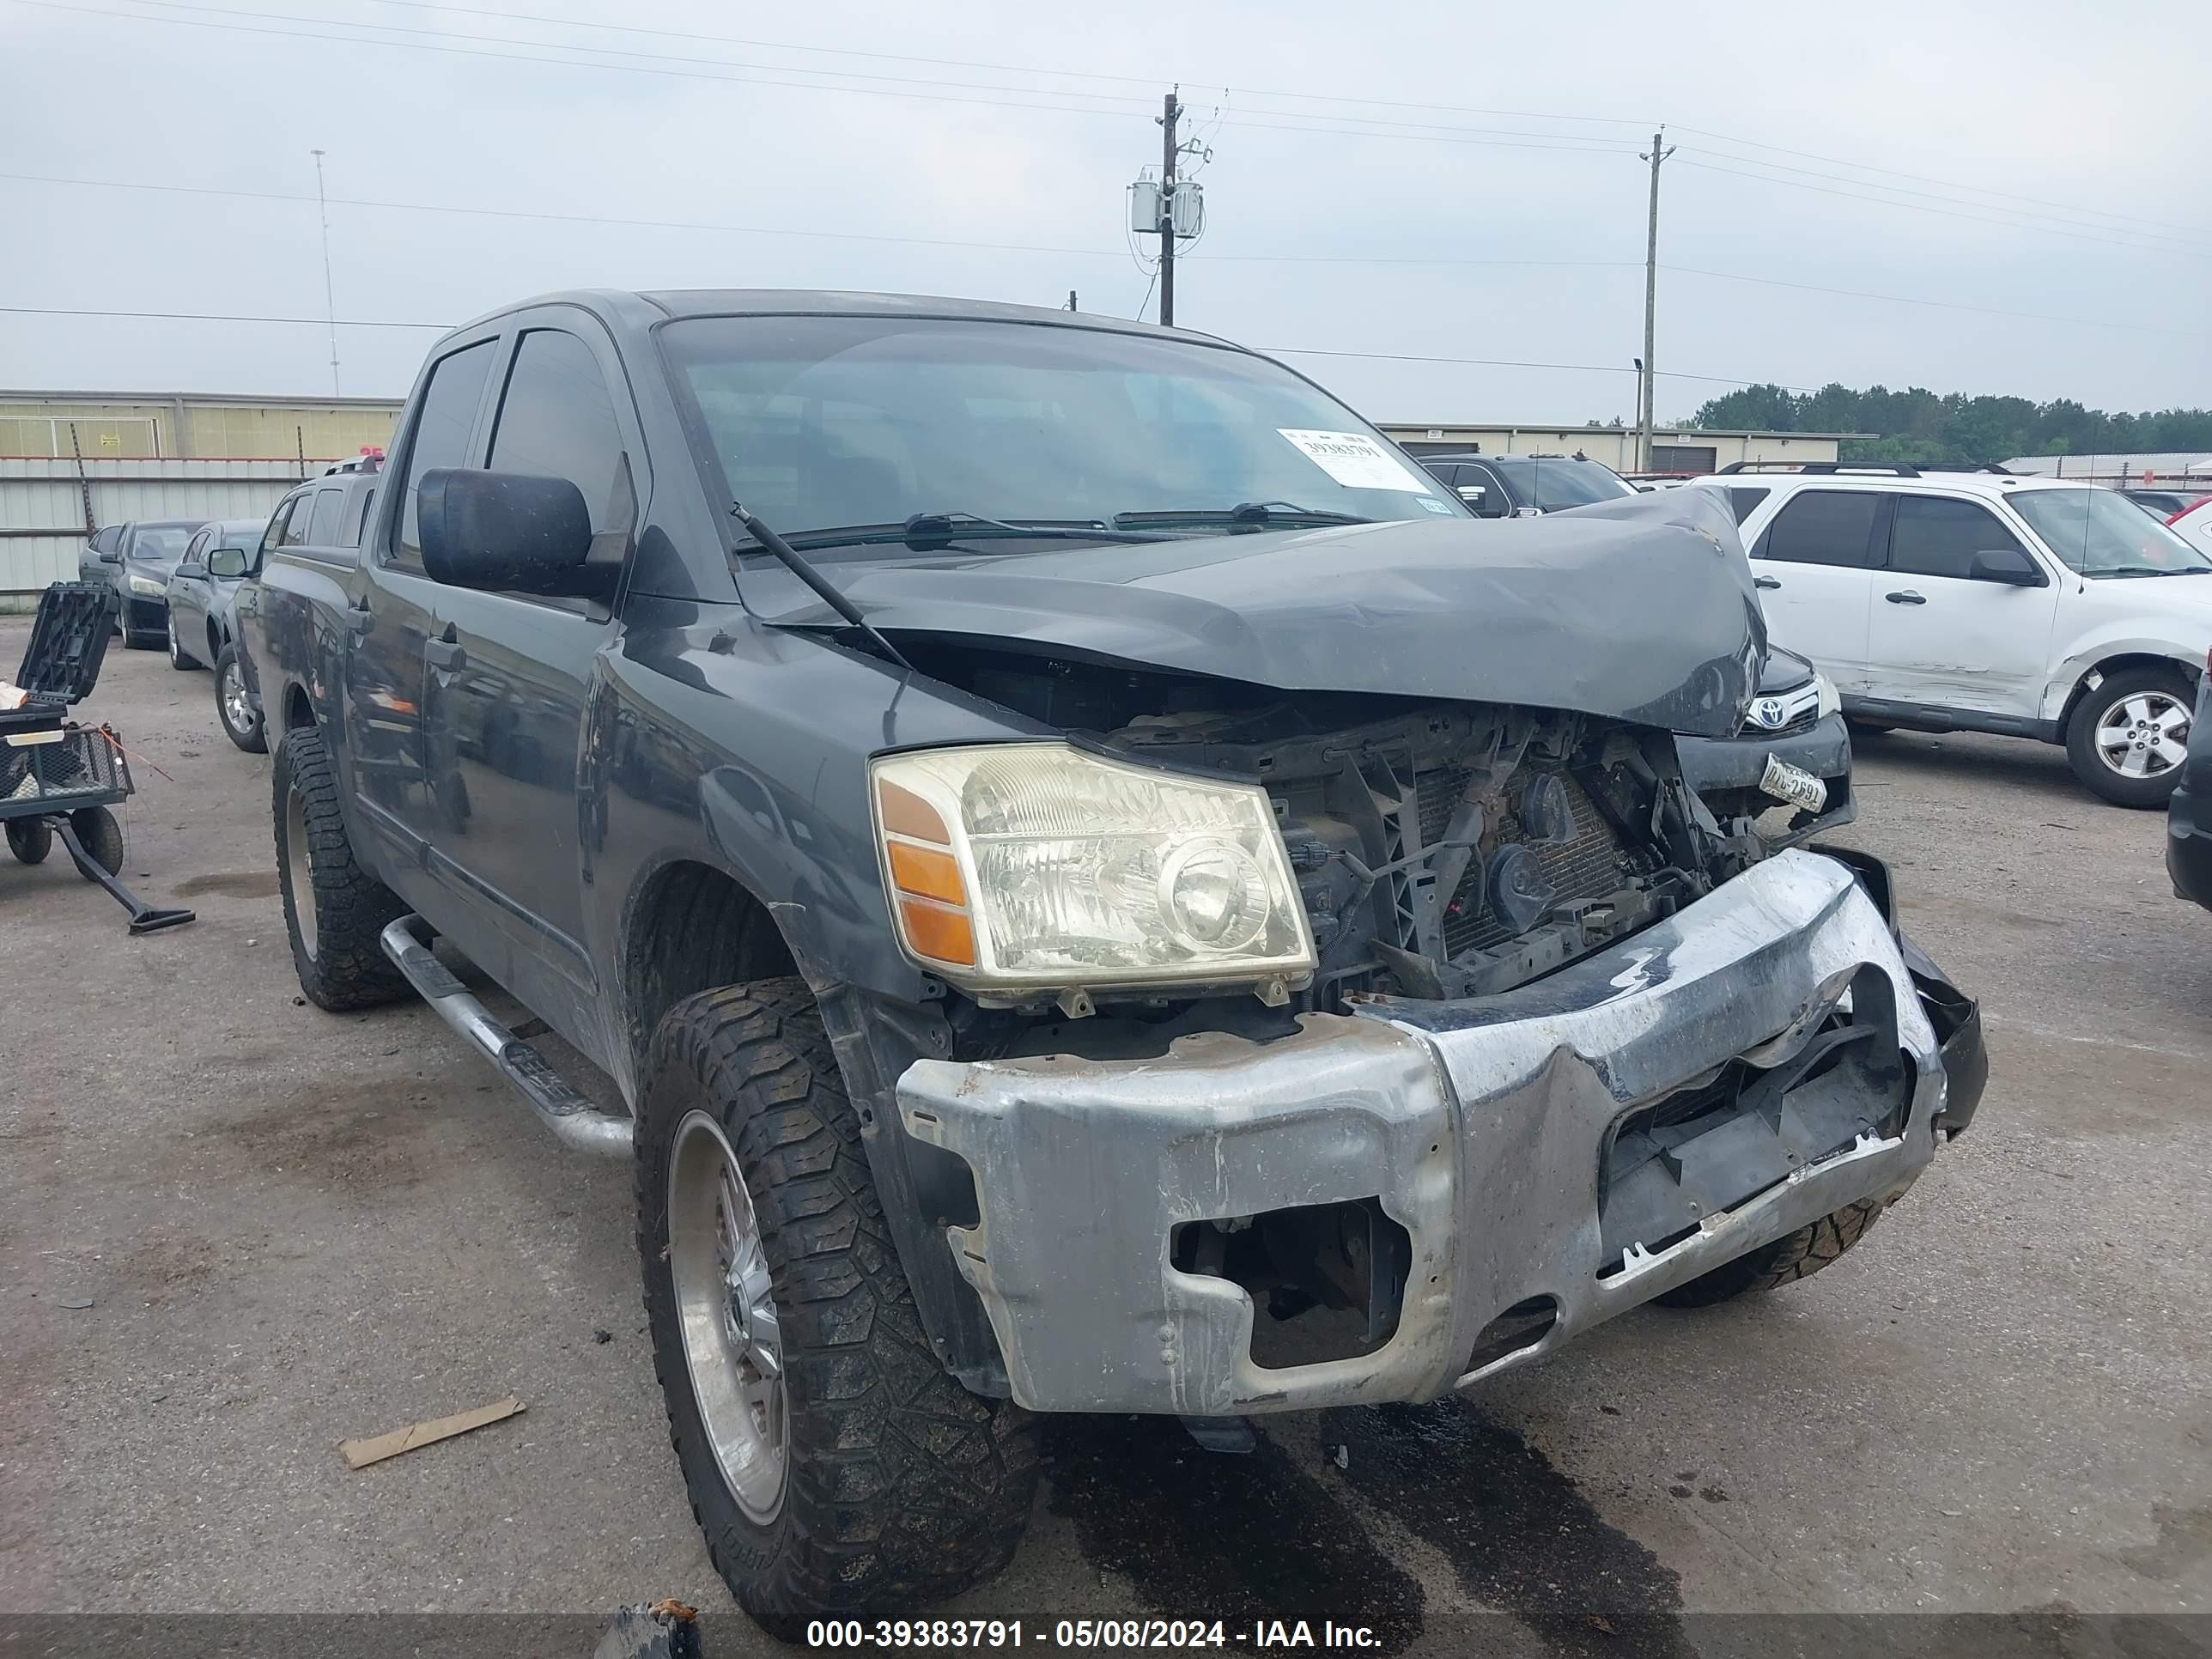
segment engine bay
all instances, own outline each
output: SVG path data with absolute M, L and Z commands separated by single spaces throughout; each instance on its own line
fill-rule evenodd
M 1311 986 L 1293 994 L 1293 1008 L 1336 1011 L 1358 997 L 1390 996 L 1431 1000 L 1492 994 L 1535 979 L 1671 914 L 1741 869 L 1756 853 L 1722 832 L 1681 780 L 1668 733 L 1566 711 L 1340 693 L 1294 693 L 1236 682 L 936 642 L 917 646 L 924 672 L 1105 750 L 1148 765 L 1259 782 L 1268 793 L 1315 939 L 1319 966 Z

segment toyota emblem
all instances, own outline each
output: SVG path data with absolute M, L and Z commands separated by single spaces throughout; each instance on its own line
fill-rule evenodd
M 1753 716 L 1761 726 L 1770 729 L 1778 729 L 1785 724 L 1787 716 L 1784 703 L 1778 698 L 1767 697 L 1758 700 L 1753 708 Z

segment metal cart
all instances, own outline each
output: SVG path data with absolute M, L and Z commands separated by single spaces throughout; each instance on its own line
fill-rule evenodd
M 111 727 L 82 725 L 69 719 L 67 710 L 89 693 L 97 678 L 118 603 L 115 590 L 103 584 L 56 583 L 42 597 L 16 685 L 25 696 L 17 707 L 0 710 L 0 824 L 13 857 L 27 866 L 42 863 L 58 836 L 84 879 L 100 884 L 130 912 L 129 931 L 136 935 L 193 921 L 192 910 L 148 907 L 118 880 L 124 849 L 122 828 L 112 809 L 136 793 L 127 759 Z

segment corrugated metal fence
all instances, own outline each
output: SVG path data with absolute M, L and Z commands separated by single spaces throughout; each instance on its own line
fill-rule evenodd
M 251 518 L 268 514 L 290 487 L 331 465 L 322 460 L 186 459 L 87 457 L 81 465 L 74 459 L 0 458 L 0 608 L 18 609 L 54 580 L 75 579 L 88 533 L 88 500 L 92 528 L 140 520 Z

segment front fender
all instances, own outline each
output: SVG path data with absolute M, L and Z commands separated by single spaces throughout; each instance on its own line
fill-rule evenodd
M 2154 635 L 2118 628 L 2099 631 L 2077 642 L 2068 656 L 2053 668 L 2041 698 L 2040 717 L 2053 723 L 2063 719 L 2077 690 L 2100 664 L 2123 657 L 2162 658 L 2172 661 L 2195 680 L 2201 676 L 2212 646 L 2212 626 L 2207 626 L 2203 637 L 2191 640 L 2181 636 L 2186 629 L 2176 626 L 2172 632 Z

